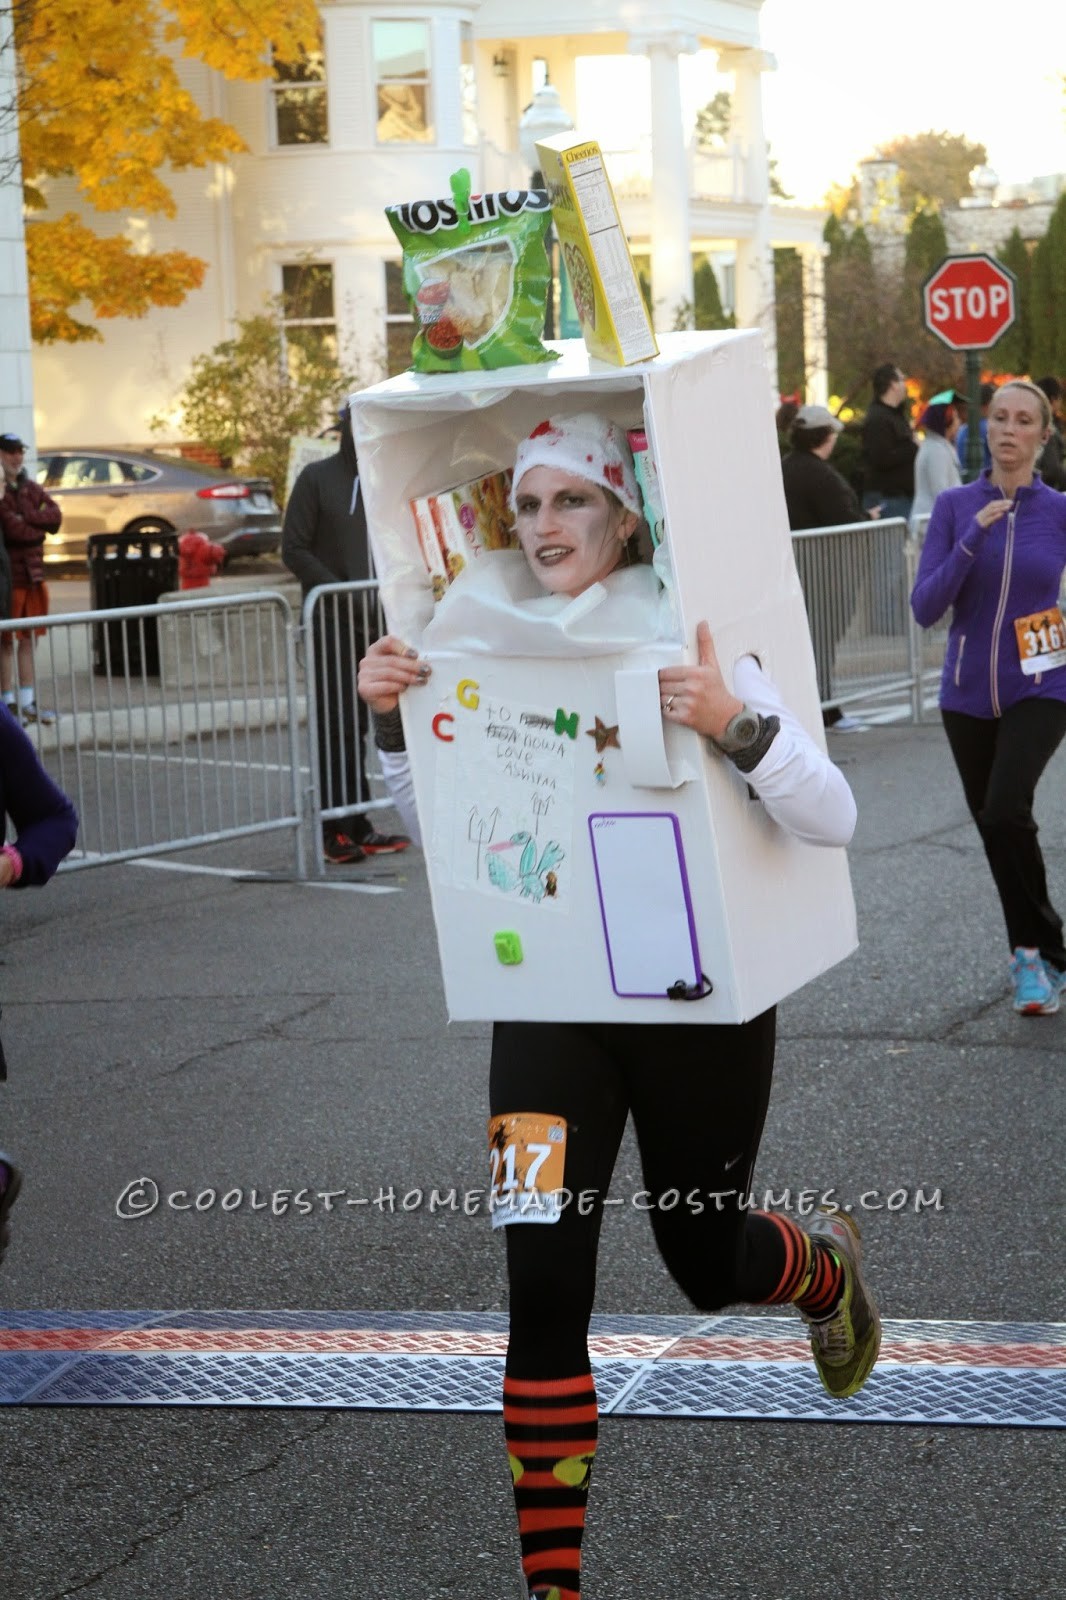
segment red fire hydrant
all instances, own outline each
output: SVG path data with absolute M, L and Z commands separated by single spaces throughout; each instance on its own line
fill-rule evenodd
M 225 552 L 222 546 L 209 540 L 205 535 L 199 532 L 191 531 L 181 534 L 178 540 L 179 572 L 179 588 L 183 590 L 205 587 L 225 561 Z

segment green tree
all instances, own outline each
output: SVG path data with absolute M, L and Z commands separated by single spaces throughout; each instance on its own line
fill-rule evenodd
M 879 156 L 896 162 L 899 166 L 901 206 L 907 214 L 924 202 L 942 206 L 955 206 L 959 199 L 972 193 L 969 174 L 976 167 L 987 163 L 987 151 L 983 144 L 972 143 L 963 136 L 942 131 L 927 130 L 918 134 L 901 136 L 881 145 L 878 150 Z
M 1060 196 L 1043 239 L 1038 243 L 1032 259 L 1031 286 L 1031 324 L 1030 369 L 1038 376 L 1066 372 L 1066 194 Z
M 198 439 L 242 471 L 270 479 L 278 496 L 284 492 L 290 438 L 319 432 L 331 419 L 338 401 L 359 383 L 358 374 L 346 371 L 329 341 L 286 334 L 285 317 L 294 309 L 279 298 L 257 315 L 237 319 L 235 336 L 193 360 L 188 378 L 177 398 L 181 427 L 188 437 Z M 171 427 L 173 419 L 156 418 L 153 427 Z
M 869 239 L 861 226 L 849 232 L 839 218 L 831 216 L 823 233 L 830 250 L 825 265 L 826 299 L 826 328 L 831 391 L 848 401 L 860 394 L 876 365 L 894 358 L 898 289 L 875 272 Z
M 726 314 L 722 305 L 717 279 L 710 261 L 705 256 L 697 262 L 694 272 L 694 325 L 697 329 L 708 330 L 730 328 L 735 326 L 734 314 Z
M 958 356 L 925 328 L 922 287 L 929 274 L 949 253 L 946 233 L 938 208 L 921 203 L 912 216 L 906 238 L 903 277 L 897 319 L 897 335 L 894 357 L 907 374 L 921 380 L 929 394 L 959 382 L 960 370 Z
M 703 150 L 714 150 L 728 142 L 731 127 L 732 99 L 730 92 L 722 89 L 697 112 L 695 130 L 697 148 Z
M 732 97 L 729 91 L 721 90 L 697 112 L 695 130 L 696 145 L 699 150 L 711 152 L 722 148 L 729 141 L 732 117 Z M 784 190 L 777 169 L 778 163 L 770 154 L 770 147 L 768 143 L 767 148 L 769 171 L 769 191 L 772 198 L 791 199 L 791 195 Z
M 735 315 L 724 313 L 717 281 L 712 265 L 705 255 L 694 256 L 693 288 L 694 300 L 683 299 L 674 310 L 673 331 L 722 329 L 735 327 Z M 650 309 L 651 284 L 641 275 L 641 286 Z
M 1032 260 L 1030 251 L 1016 226 L 998 254 L 1002 264 L 1012 272 L 1015 278 L 1016 315 L 1014 324 L 995 346 L 993 360 L 997 370 L 1015 374 L 1025 374 L 1031 372 L 1031 290 Z
M 791 248 L 774 249 L 774 276 L 777 345 L 778 387 L 781 394 L 802 393 L 805 387 L 806 375 L 804 336 L 804 295 L 802 259 L 798 251 Z
M 87 301 L 94 318 L 143 315 L 152 305 L 175 305 L 202 282 L 206 264 L 184 251 L 141 251 L 113 227 L 99 232 L 76 213 L 49 214 L 51 180 L 74 179 L 82 204 L 101 214 L 175 215 L 176 205 L 168 182 L 169 172 L 225 161 L 245 147 L 236 130 L 218 118 L 206 117 L 180 82 L 172 47 L 230 79 L 259 80 L 271 77 L 273 61 L 300 62 L 318 47 L 321 21 L 315 0 L 138 0 L 16 0 L 12 10 L 17 62 L 15 105 L 0 106 L 0 117 L 18 117 L 25 202 L 31 214 L 27 241 L 33 338 L 41 342 L 99 340 L 99 328 L 76 312 Z

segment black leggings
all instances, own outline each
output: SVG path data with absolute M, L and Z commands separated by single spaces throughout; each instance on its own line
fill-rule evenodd
M 969 809 L 978 827 L 1003 909 L 1010 947 L 1035 948 L 1060 970 L 1066 969 L 1062 918 L 1051 904 L 1032 806 L 1037 783 L 1066 732 L 1066 703 L 1033 697 L 1008 708 L 998 719 L 983 719 L 944 709 L 942 718 Z
M 508 1373 L 515 1378 L 547 1378 L 588 1372 L 587 1333 L 595 1294 L 597 1249 L 603 1206 L 629 1111 L 633 1114 L 654 1238 L 672 1276 L 697 1309 L 711 1311 L 736 1302 L 768 1300 L 781 1280 L 784 1255 L 777 1228 L 728 1199 L 720 1210 L 707 1193 L 731 1191 L 747 1196 L 768 1105 L 774 1056 L 776 1014 L 772 1009 L 743 1025 L 678 1025 L 499 1023 L 494 1027 L 490 1087 L 491 1115 L 522 1112 L 564 1116 L 568 1125 L 564 1183 L 575 1198 L 555 1223 L 512 1222 L 506 1226 L 511 1320 Z M 583 1217 L 575 1200 L 581 1191 L 595 1191 L 595 1202 Z M 672 1209 L 651 1202 L 676 1191 L 679 1197 Z M 685 1200 L 694 1190 L 702 1194 L 702 1212 Z

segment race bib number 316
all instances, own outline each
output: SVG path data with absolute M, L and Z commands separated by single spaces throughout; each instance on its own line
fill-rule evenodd
M 1014 623 L 1022 672 L 1029 677 L 1066 664 L 1066 625 L 1059 607 L 1053 607 L 1044 612 L 1016 619 Z
M 490 1199 L 493 1228 L 516 1222 L 549 1223 L 558 1221 L 562 1213 L 560 1194 L 563 1188 L 567 1126 L 565 1119 L 538 1113 L 510 1113 L 490 1118 L 488 1126 L 490 1166 Z

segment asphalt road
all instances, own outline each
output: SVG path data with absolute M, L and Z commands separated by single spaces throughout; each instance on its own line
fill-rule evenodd
M 140 1173 L 170 1187 L 348 1188 L 349 1192 L 482 1185 L 487 1029 L 446 1023 L 424 876 L 417 856 L 336 875 L 403 891 L 374 897 L 287 882 L 288 848 L 268 837 L 173 859 L 278 872 L 279 880 L 243 881 L 136 864 L 65 874 L 43 894 L 8 895 L 1 990 L 11 1080 L 0 1098 L 3 1134 L 28 1173 L 0 1283 L 5 1308 L 159 1307 L 499 1310 L 506 1304 L 502 1252 L 484 1220 L 364 1210 L 310 1215 L 160 1213 L 122 1222 L 114 1201 Z M 833 747 L 856 790 L 861 820 L 852 856 L 862 947 L 856 956 L 782 1007 L 778 1075 L 755 1188 L 942 1189 L 943 1210 L 865 1216 L 866 1251 L 888 1317 L 1047 1321 L 1061 1318 L 1063 1073 L 1066 1017 L 1018 1020 L 1009 1008 L 999 909 L 938 728 L 836 736 Z M 384 1413 L 28 1408 L 0 1413 L 0 1579 L 11 1600 L 165 1600 L 516 1600 L 518 1559 L 499 1417 Z M 1058 1600 L 1066 1588 L 1061 1538 L 1062 1435 L 1031 1429 L 609 1419 L 602 1430 L 586 1543 L 587 1600 Z M 645 1218 L 623 1207 L 604 1227 L 598 1311 L 679 1313 L 689 1309 L 656 1258 Z M 1066 903 L 1066 753 L 1059 754 L 1040 791 L 1040 818 L 1053 886 Z M 615 1190 L 639 1188 L 635 1147 L 625 1143 Z

